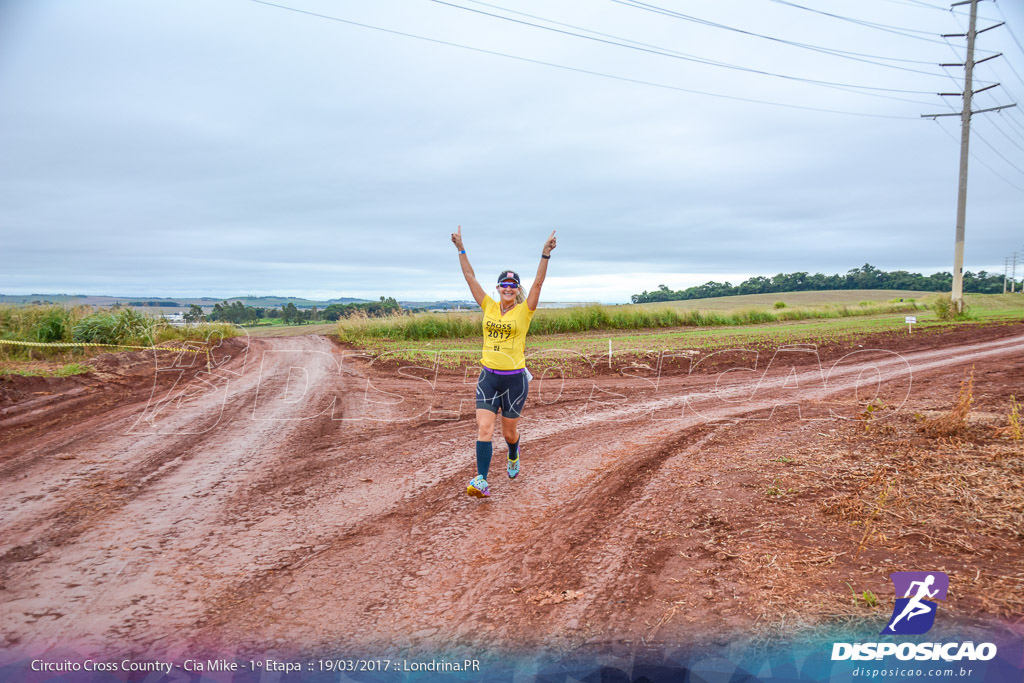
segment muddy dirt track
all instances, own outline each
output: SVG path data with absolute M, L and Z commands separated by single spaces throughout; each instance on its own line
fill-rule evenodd
M 524 470 L 514 482 L 504 476 L 505 443 L 496 432 L 490 499 L 479 502 L 463 492 L 474 471 L 473 370 L 400 369 L 318 336 L 228 340 L 215 354 L 211 373 L 199 359 L 112 353 L 91 376 L 61 379 L 16 378 L 0 383 L 0 560 L 1 646 L 34 653 L 69 647 L 88 653 L 179 656 L 199 653 L 435 651 L 439 648 L 549 650 L 727 639 L 734 634 L 888 615 L 891 570 L 941 569 L 951 575 L 949 611 L 959 618 L 1020 622 L 1024 575 L 1021 447 L 1000 433 L 1013 395 L 1024 395 L 1024 324 L 963 327 L 943 334 L 881 335 L 835 349 L 793 345 L 770 353 L 675 354 L 596 359 L 594 368 L 567 358 L 568 373 L 536 372 L 521 428 Z M 971 427 L 960 437 L 937 440 L 921 434 L 920 423 L 951 408 L 966 372 L 974 368 Z M 879 596 L 877 608 L 856 599 L 862 590 Z

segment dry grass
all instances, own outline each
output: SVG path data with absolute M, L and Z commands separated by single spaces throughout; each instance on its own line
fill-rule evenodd
M 874 523 L 885 506 L 891 485 L 887 484 L 879 494 L 873 511 L 869 518 L 863 522 L 864 528 L 864 532 L 853 557 L 854 561 L 858 559 L 861 553 L 866 547 L 872 535 Z M 884 535 L 881 535 L 881 540 L 886 540 Z
M 1015 396 L 1011 394 L 1011 408 L 1007 416 L 1008 424 L 1004 427 L 996 428 L 996 436 L 1006 436 L 1015 441 L 1022 441 L 1022 432 L 1020 416 L 1020 405 L 1017 401 Z
M 949 413 L 927 421 L 922 425 L 922 432 L 932 438 L 961 436 L 967 431 L 968 417 L 973 400 L 973 389 L 974 369 L 972 365 L 969 375 L 962 380 L 957 401 Z
M 750 585 L 760 586 L 754 601 L 764 610 L 756 619 L 755 637 L 772 640 L 801 629 L 873 628 L 891 605 L 891 587 L 885 577 L 889 572 L 905 568 L 906 559 L 949 573 L 958 586 L 957 602 L 943 608 L 962 618 L 1018 619 L 1024 612 L 1024 565 L 1016 551 L 1024 541 L 1024 464 L 1018 443 L 993 428 L 1004 423 L 992 412 L 968 416 L 974 401 L 974 371 L 965 376 L 948 413 L 934 421 L 946 428 L 923 436 L 920 423 L 907 413 L 887 420 L 887 428 L 865 432 L 861 421 L 852 421 L 839 431 L 820 434 L 821 440 L 803 442 L 791 470 L 817 482 L 793 501 L 799 504 L 789 519 L 765 520 L 750 534 L 771 552 L 743 552 L 736 560 Z M 816 543 L 807 546 L 789 536 L 795 519 L 815 526 Z M 803 505 L 810 497 L 820 516 L 807 515 Z

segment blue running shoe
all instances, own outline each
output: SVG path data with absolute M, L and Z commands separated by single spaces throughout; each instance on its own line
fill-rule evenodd
M 471 496 L 481 498 L 490 496 L 489 487 L 487 481 L 479 474 L 470 481 L 467 487 L 467 494 Z
M 507 460 L 507 472 L 510 479 L 514 479 L 519 474 L 520 466 L 521 448 L 517 450 L 517 457 L 513 460 L 510 456 Z

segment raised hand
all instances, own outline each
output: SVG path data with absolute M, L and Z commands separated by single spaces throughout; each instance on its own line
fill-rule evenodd
M 451 239 L 459 251 L 463 251 L 464 249 L 461 232 L 461 225 L 459 225 L 456 233 L 451 233 Z
M 550 236 L 546 241 L 542 252 L 544 256 L 550 255 L 550 253 L 557 245 L 555 235 L 555 230 L 553 230 Z

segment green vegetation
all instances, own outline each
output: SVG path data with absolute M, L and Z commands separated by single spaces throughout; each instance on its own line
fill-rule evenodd
M 527 354 L 534 357 L 533 364 L 543 364 L 542 358 L 560 354 L 581 354 L 590 358 L 607 357 L 609 341 L 613 341 L 615 362 L 651 362 L 650 353 L 665 349 L 693 350 L 703 354 L 720 349 L 737 348 L 774 349 L 783 344 L 801 343 L 844 346 L 854 350 L 863 335 L 887 332 L 908 333 L 902 311 L 879 312 L 862 307 L 818 306 L 832 317 L 779 320 L 766 324 L 757 323 L 711 327 L 653 327 L 642 329 L 595 330 L 576 334 L 537 334 L 537 320 L 542 315 L 569 315 L 574 309 L 540 310 L 535 318 L 527 342 Z M 394 320 L 342 321 L 335 333 L 371 353 L 389 353 L 395 359 L 434 362 L 438 351 L 465 351 L 470 358 L 480 350 L 480 316 L 467 312 L 403 317 Z M 930 306 L 932 297 L 922 301 L 902 303 L 917 306 L 913 335 L 939 332 L 955 325 L 1024 320 L 1024 294 L 1004 295 L 970 294 L 965 297 L 974 318 L 965 322 L 939 320 Z M 417 339 L 404 337 L 410 330 L 402 331 L 392 325 L 404 325 L 430 315 L 436 326 L 454 331 L 451 336 L 439 335 Z M 608 307 L 608 311 L 656 310 L 655 305 Z M 458 353 L 441 356 L 441 362 L 447 366 L 458 365 Z M 777 314 L 798 314 L 808 309 L 784 309 Z M 727 316 L 735 312 L 724 308 L 710 313 Z M 729 299 L 714 299 L 709 302 L 720 306 Z M 748 305 L 750 297 L 737 297 L 743 304 Z M 776 317 L 776 312 L 764 310 L 769 316 Z M 459 337 L 454 330 L 465 330 Z M 769 297 L 764 306 L 772 305 Z M 681 302 L 688 306 L 697 302 Z M 853 301 L 859 299 L 855 291 Z
M 0 367 L 0 375 L 7 374 L 14 374 L 24 376 L 40 376 L 65 377 L 73 375 L 83 374 L 93 371 L 92 367 L 88 365 L 76 362 L 72 362 L 53 368 L 16 368 Z
M 783 293 L 751 294 L 702 299 L 670 301 L 634 305 L 652 308 L 663 308 L 668 307 L 687 310 L 697 309 L 734 311 L 743 308 L 760 308 L 771 309 L 777 301 L 783 302 L 787 308 L 796 307 L 813 307 L 825 305 L 841 305 L 854 306 L 865 300 L 873 304 L 892 303 L 913 303 L 919 301 L 923 295 L 919 292 L 896 290 L 818 290 Z M 928 298 L 941 296 L 937 294 L 926 294 Z
M 377 318 L 392 316 L 404 313 L 402 308 L 395 298 L 381 296 L 379 302 L 332 304 L 324 309 L 321 319 L 329 321 L 336 321 L 342 318 L 362 317 Z
M 69 308 L 57 305 L 49 306 L 22 306 L 0 305 L 0 340 L 46 343 L 59 343 L 104 344 L 134 346 L 149 346 L 172 340 L 206 340 L 212 336 L 233 337 L 239 332 L 230 324 L 171 326 L 164 320 L 127 308 L 96 310 L 88 306 Z M 35 359 L 83 353 L 83 347 L 31 347 L 0 344 L 0 359 Z
M 73 315 L 70 310 L 58 307 L 53 307 L 44 311 L 35 326 L 35 340 L 41 342 L 58 342 L 67 339 L 73 327 Z
M 298 325 L 322 321 L 336 321 L 342 318 L 377 318 L 393 316 L 403 313 L 401 306 L 394 298 L 381 296 L 379 302 L 334 303 L 319 311 L 315 305 L 307 309 L 300 309 L 291 300 L 279 308 L 253 307 L 245 305 L 240 301 L 217 303 L 206 319 L 210 321 L 228 322 L 239 325 L 283 324 L 290 325 Z M 203 319 L 202 309 L 193 303 L 185 317 L 188 322 L 196 322 Z
M 786 321 L 873 315 L 920 310 L 917 303 L 900 303 L 851 308 L 843 305 L 773 311 L 754 309 L 743 309 L 731 312 L 639 307 L 635 306 L 614 307 L 592 306 L 553 310 L 540 310 L 534 317 L 529 331 L 532 336 L 608 330 L 631 330 L 661 328 L 738 326 Z M 449 314 L 422 314 L 370 321 L 341 321 L 338 326 L 338 335 L 342 340 L 357 343 L 374 339 L 417 341 L 471 337 L 480 333 L 482 314 Z
M 931 306 L 940 320 L 949 321 L 958 320 L 962 321 L 972 319 L 969 306 L 964 306 L 958 311 L 950 298 L 944 297 L 935 301 Z
M 214 304 L 213 311 L 205 318 L 212 322 L 227 322 L 240 325 L 254 322 L 267 316 L 267 308 L 244 306 L 239 300 L 230 304 L 226 302 Z M 202 313 L 201 307 L 193 304 L 185 317 L 190 322 L 201 319 Z M 294 304 L 288 303 L 294 310 Z
M 632 303 L 645 303 L 718 297 L 748 294 L 824 290 L 880 289 L 937 292 L 952 291 L 952 274 L 945 272 L 936 273 L 929 276 L 903 271 L 884 272 L 869 264 L 860 267 L 848 271 L 846 275 L 826 275 L 819 273 L 810 276 L 807 272 L 781 273 L 771 278 L 759 276 L 747 280 L 733 287 L 729 282 L 719 283 L 712 281 L 682 290 L 672 290 L 664 285 L 659 285 L 658 290 L 631 296 Z M 966 270 L 963 277 L 963 292 L 997 294 L 1003 291 L 1004 279 L 1001 275 L 980 271 L 976 274 Z
M 114 312 L 96 312 L 78 321 L 72 328 L 72 341 L 88 343 L 146 345 L 152 344 L 152 331 L 153 323 L 151 318 L 130 308 L 124 308 Z

